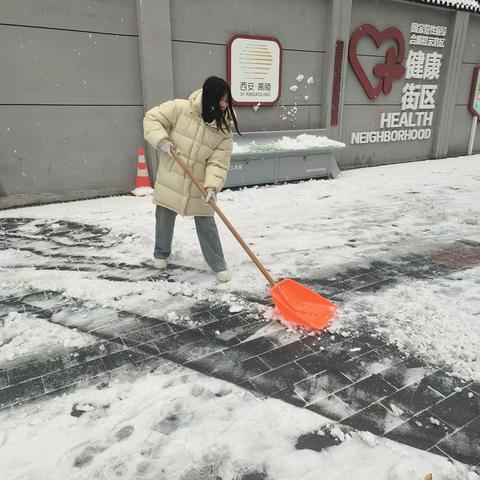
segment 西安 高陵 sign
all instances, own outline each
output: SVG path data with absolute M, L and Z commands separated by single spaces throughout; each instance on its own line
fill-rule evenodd
M 273 105 L 278 101 L 281 91 L 281 76 L 282 48 L 280 43 L 275 37 L 256 36 L 237 34 L 230 38 L 227 45 L 227 80 L 230 85 L 234 104 L 239 105 Z

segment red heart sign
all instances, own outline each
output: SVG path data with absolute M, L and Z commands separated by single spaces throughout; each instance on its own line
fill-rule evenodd
M 364 24 L 356 29 L 352 34 L 350 38 L 349 49 L 348 55 L 350 64 L 368 97 L 373 100 L 379 96 L 382 90 L 384 94 L 390 93 L 394 79 L 402 77 L 406 68 L 402 65 L 405 55 L 405 44 L 403 35 L 400 30 L 394 27 L 388 28 L 381 33 L 373 26 L 369 24 Z M 373 86 L 370 81 L 358 59 L 357 52 L 357 46 L 360 39 L 365 36 L 371 37 L 378 49 L 386 40 L 391 39 L 395 40 L 398 48 L 391 47 L 387 50 L 384 63 L 376 65 L 373 69 L 374 75 L 380 78 L 377 85 Z

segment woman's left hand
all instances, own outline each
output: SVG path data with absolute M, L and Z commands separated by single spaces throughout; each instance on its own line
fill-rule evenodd
M 215 190 L 212 189 L 208 189 L 207 191 L 207 195 L 204 202 L 208 204 L 212 199 L 215 203 L 216 201 L 216 194 Z

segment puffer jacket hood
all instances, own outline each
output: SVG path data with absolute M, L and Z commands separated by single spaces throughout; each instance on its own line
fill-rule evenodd
M 215 120 L 211 122 L 204 122 L 202 115 L 202 88 L 193 92 L 189 97 L 189 102 L 193 111 L 198 115 L 200 121 L 205 123 L 210 126 L 216 129 L 217 127 Z M 227 124 L 232 132 L 234 128 L 234 123 L 229 110 L 225 113 Z M 225 132 L 226 136 L 230 135 L 230 132 Z

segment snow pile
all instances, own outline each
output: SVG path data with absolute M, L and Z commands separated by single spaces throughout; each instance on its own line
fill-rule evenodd
M 168 364 L 161 364 L 148 375 L 126 371 L 96 385 L 82 387 L 58 397 L 0 412 L 0 421 L 3 437 L 0 460 L 4 477 L 9 479 L 32 478 L 55 480 L 69 479 L 73 480 L 125 478 L 140 478 L 177 480 L 209 478 L 251 478 L 321 480 L 353 479 L 358 480 L 420 480 L 432 472 L 434 480 L 466 480 L 468 473 L 467 467 L 441 457 L 365 433 L 346 434 L 337 426 L 329 427 L 326 419 L 305 409 L 299 409 L 275 399 L 263 399 L 232 385 Z M 341 443 L 318 452 L 307 448 L 299 450 L 295 447 L 300 436 L 324 429 Z
M 462 379 L 480 381 L 480 352 L 479 348 L 480 336 L 480 298 L 478 294 L 480 282 L 480 267 L 442 279 L 440 278 L 429 281 L 410 281 L 380 293 L 369 296 L 360 296 L 347 303 L 344 314 L 340 316 L 337 325 L 355 327 L 359 317 L 362 324 L 366 322 L 390 343 L 394 344 L 402 351 L 417 358 L 421 358 L 429 364 L 446 367 L 448 371 Z
M 315 149 L 327 147 L 345 147 L 344 143 L 336 141 L 324 136 L 318 136 L 304 133 L 296 136 L 295 137 L 285 136 L 275 142 L 263 144 L 258 144 L 254 141 L 251 142 L 245 145 L 240 145 L 234 142 L 233 153 L 251 153 L 275 151 L 286 150 L 302 150 Z
M 28 356 L 32 355 L 47 356 L 58 351 L 82 347 L 91 344 L 95 343 L 95 337 L 77 331 L 72 329 L 68 329 L 27 313 L 10 312 L 4 321 L 4 327 L 0 329 L 0 365 Z
M 340 147 L 345 147 L 344 143 L 332 140 L 324 136 L 318 136 L 306 134 L 301 134 L 294 138 L 285 136 L 273 144 L 274 147 L 283 150 L 302 150 L 320 148 L 331 146 Z
M 136 196 L 145 196 L 152 195 L 154 190 L 150 187 L 136 187 L 131 193 Z

